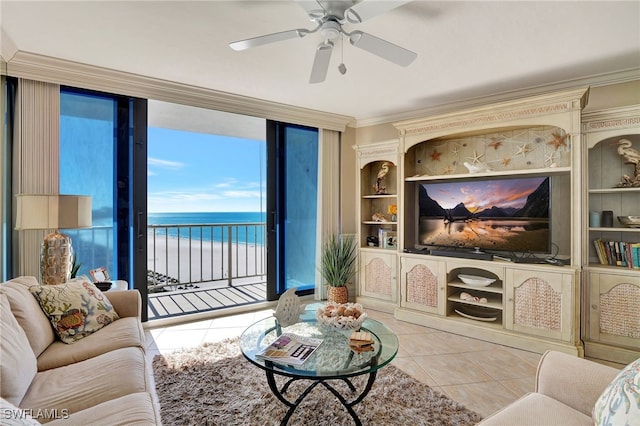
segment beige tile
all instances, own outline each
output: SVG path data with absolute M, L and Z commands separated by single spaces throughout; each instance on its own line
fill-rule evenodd
M 411 358 L 396 358 L 392 362 L 392 364 L 415 379 L 432 387 L 438 386 L 438 383 L 422 368 Z
M 464 357 L 473 363 L 480 369 L 495 380 L 500 380 L 530 377 L 536 376 L 536 366 L 526 361 L 507 350 L 495 349 L 496 350 L 472 352 L 464 354 Z
M 200 321 L 189 322 L 181 324 L 177 324 L 170 327 L 171 330 L 205 330 L 209 329 L 213 320 L 206 320 Z
M 504 347 L 504 350 L 510 351 L 512 353 L 529 363 L 537 368 L 542 355 L 537 353 L 518 349 L 509 347 Z
M 484 417 L 490 415 L 519 398 L 499 383 L 494 381 L 481 383 L 474 383 L 442 387 L 448 396 L 464 405 Z
M 379 320 L 395 333 L 398 334 L 421 334 L 430 332 L 434 332 L 435 330 L 419 325 L 401 321 L 392 318 L 390 319 Z
M 519 397 L 523 396 L 526 394 L 535 390 L 535 376 L 531 377 L 517 379 L 513 379 L 503 380 L 499 382 L 509 390 Z
M 218 342 L 230 338 L 239 337 L 246 328 L 247 327 L 241 326 L 243 327 L 236 327 L 214 328 L 207 330 L 202 341 L 207 342 Z
M 414 357 L 413 358 L 418 364 L 422 368 L 441 386 L 492 381 L 492 378 L 476 367 L 476 365 L 465 357 L 464 354 L 450 354 L 448 355 L 437 355 Z
M 205 335 L 209 330 L 175 330 L 171 328 L 167 329 L 157 337 L 154 340 L 159 350 L 187 348 L 195 347 L 201 344 Z
M 445 346 L 439 344 L 439 340 L 433 338 L 434 333 L 427 333 L 423 334 L 402 334 L 398 335 L 399 344 L 402 351 L 405 352 L 411 356 L 416 355 L 423 355 L 440 354 L 449 352 Z
M 507 405 L 522 395 L 533 390 L 535 371 L 541 355 L 441 331 L 395 319 L 392 314 L 369 310 L 368 314 L 391 328 L 398 336 L 400 347 L 393 364 L 411 376 L 484 416 L 488 415 Z M 147 358 L 150 362 L 156 354 L 166 355 L 180 349 L 197 346 L 204 342 L 214 342 L 240 335 L 248 326 L 261 319 L 271 316 L 274 310 L 264 310 L 145 330 L 145 337 L 147 341 Z

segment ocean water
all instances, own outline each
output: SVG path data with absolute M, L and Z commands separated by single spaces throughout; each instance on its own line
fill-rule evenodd
M 191 212 L 189 213 L 148 213 L 148 225 L 184 225 L 184 226 L 156 229 L 155 234 L 160 237 L 167 235 L 171 237 L 189 238 L 207 241 L 221 241 L 225 242 L 229 239 L 227 226 L 201 226 L 195 227 L 187 225 L 201 225 L 254 224 L 250 226 L 231 226 L 232 233 L 231 240 L 236 243 L 264 244 L 265 232 L 264 222 L 266 221 L 264 212 Z

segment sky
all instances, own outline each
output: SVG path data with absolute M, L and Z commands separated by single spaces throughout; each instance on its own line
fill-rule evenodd
M 169 129 L 148 127 L 148 209 L 149 213 L 172 212 L 255 212 L 264 210 L 266 195 L 266 142 L 260 141 Z
M 526 202 L 526 197 L 544 181 L 545 177 L 496 180 L 479 180 L 459 182 L 448 182 L 424 185 L 430 197 L 435 200 L 445 209 L 452 209 L 461 202 L 472 212 L 477 212 L 494 206 L 522 208 Z

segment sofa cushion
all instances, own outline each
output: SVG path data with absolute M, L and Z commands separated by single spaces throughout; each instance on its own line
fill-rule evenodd
M 596 425 L 623 425 L 640 424 L 640 358 L 625 367 L 606 388 L 596 402 L 593 411 L 593 419 Z
M 150 393 L 135 393 L 108 401 L 72 414 L 68 419 L 55 420 L 47 424 L 51 426 L 76 425 L 101 425 L 118 426 L 141 425 L 160 425 L 160 419 L 156 418 L 156 412 Z
M 66 344 L 58 340 L 51 344 L 37 359 L 38 369 L 40 371 L 63 366 L 88 359 L 113 350 L 128 347 L 139 347 L 145 350 L 145 341 L 144 332 L 141 322 L 136 318 L 127 317 L 129 318 L 121 318 L 106 326 L 96 333 L 87 336 L 72 345 Z
M 1 285 L 0 286 L 0 292 L 6 295 L 11 306 L 11 309 L 16 319 L 25 332 L 35 356 L 39 356 L 55 339 L 55 335 L 48 318 L 42 310 L 38 302 L 29 291 L 29 286 L 38 285 L 37 280 L 33 277 L 22 276 L 11 280 Z
M 38 426 L 41 424 L 34 420 L 28 411 L 21 409 L 10 403 L 3 398 L 0 398 L 0 424 L 4 426 Z
M 1 397 L 14 405 L 19 406 L 37 372 L 36 357 L 32 350 L 24 330 L 20 326 L 12 313 L 8 299 L 5 295 L 0 294 L 0 387 Z
M 40 285 L 30 287 L 31 293 L 35 296 L 44 312 L 48 317 L 55 331 L 63 342 L 71 344 L 115 321 L 120 318 L 105 295 L 92 283 L 87 280 L 76 280 L 57 285 Z
M 522 426 L 533 426 L 537 425 L 541 426 L 556 425 L 592 425 L 592 419 L 588 416 L 554 399 L 539 393 L 529 393 L 503 409 L 493 414 L 479 423 L 479 425 L 486 426 L 492 425 L 511 426 L 515 425 Z
M 151 387 L 149 383 L 150 372 L 142 348 L 122 348 L 74 364 L 37 373 L 20 405 L 23 409 L 46 410 L 57 412 L 67 412 L 71 415 L 88 408 L 129 394 L 141 392 L 149 392 Z M 49 419 L 37 419 L 43 423 Z

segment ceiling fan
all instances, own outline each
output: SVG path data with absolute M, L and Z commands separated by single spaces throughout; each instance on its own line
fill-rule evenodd
M 316 23 L 316 27 L 310 30 L 302 28 L 279 32 L 233 42 L 228 45 L 233 49 L 239 51 L 271 43 L 297 38 L 302 38 L 308 35 L 319 31 L 324 40 L 317 46 L 309 83 L 318 83 L 325 80 L 329 65 L 335 39 L 342 36 L 346 36 L 352 45 L 401 66 L 407 66 L 417 58 L 416 53 L 370 34 L 357 30 L 346 32 L 342 25 L 348 23 L 357 24 L 409 2 L 405 0 L 392 1 L 338 0 L 299 0 L 298 2 L 306 11 L 312 22 Z M 343 75 L 346 71 L 346 66 L 341 63 L 338 69 Z

